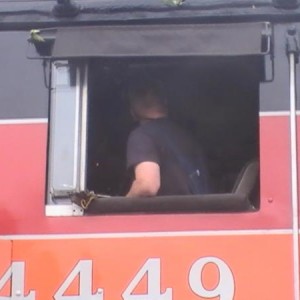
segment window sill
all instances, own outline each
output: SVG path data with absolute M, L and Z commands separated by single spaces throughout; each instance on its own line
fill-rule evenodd
M 95 197 L 87 206 L 84 211 L 87 215 L 130 214 L 143 213 L 141 214 L 174 213 L 222 213 L 245 212 L 251 212 L 256 211 L 247 195 L 232 193 L 226 194 L 214 194 L 192 195 L 156 196 L 158 197 L 139 197 L 135 198 L 117 197 L 105 198 L 107 197 Z M 72 201 L 76 205 L 77 203 L 77 209 L 81 209 L 81 203 L 83 200 L 87 203 L 89 202 L 88 198 L 89 198 L 88 194 L 81 193 L 73 197 Z
M 82 216 L 84 213 L 83 209 L 82 209 L 78 206 L 75 204 L 68 204 L 64 205 L 58 204 L 55 204 L 51 205 L 46 205 L 45 210 L 46 217 L 47 216 L 52 217 L 71 216 Z

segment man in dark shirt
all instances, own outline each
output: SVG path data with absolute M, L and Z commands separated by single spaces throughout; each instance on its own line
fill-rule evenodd
M 132 197 L 163 195 L 186 195 L 194 193 L 191 187 L 190 175 L 183 165 L 204 161 L 199 147 L 189 134 L 168 119 L 168 112 L 165 98 L 158 83 L 154 81 L 146 81 L 133 87 L 129 92 L 129 97 L 131 113 L 135 120 L 139 121 L 139 126 L 131 132 L 127 144 L 127 168 L 133 170 L 134 178 L 127 196 Z M 195 165 L 194 172 L 201 172 L 203 189 L 198 193 L 208 193 L 207 173 L 203 162 L 199 170 Z

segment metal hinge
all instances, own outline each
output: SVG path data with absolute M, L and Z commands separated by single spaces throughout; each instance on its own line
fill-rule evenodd
M 286 36 L 286 50 L 288 55 L 291 54 L 295 54 L 296 63 L 298 63 L 298 61 L 300 50 L 300 46 L 299 35 L 296 26 L 293 25 L 288 28 Z

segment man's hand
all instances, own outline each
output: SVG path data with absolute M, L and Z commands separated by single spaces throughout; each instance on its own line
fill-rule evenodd
M 143 162 L 136 165 L 135 170 L 135 179 L 132 184 L 130 189 L 126 197 L 140 197 L 155 196 L 160 188 L 160 168 L 158 164 L 154 162 Z

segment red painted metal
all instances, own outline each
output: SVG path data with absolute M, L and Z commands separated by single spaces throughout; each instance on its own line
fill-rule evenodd
M 1 202 L 0 209 L 1 216 L 0 221 L 0 234 L 34 234 L 71 233 L 131 232 L 203 230 L 270 229 L 284 229 L 291 228 L 291 219 L 289 153 L 289 122 L 287 116 L 260 117 L 260 158 L 261 164 L 260 168 L 261 186 L 261 209 L 257 212 L 229 214 L 212 214 L 148 215 L 130 215 L 70 217 L 45 217 L 46 160 L 47 124 L 0 125 L 0 180 L 1 184 L 0 195 Z

